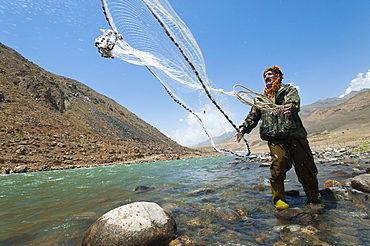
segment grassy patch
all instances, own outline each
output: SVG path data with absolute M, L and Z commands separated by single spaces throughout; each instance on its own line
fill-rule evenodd
M 366 142 L 364 143 L 353 146 L 356 148 L 354 151 L 366 151 L 370 150 L 370 142 Z

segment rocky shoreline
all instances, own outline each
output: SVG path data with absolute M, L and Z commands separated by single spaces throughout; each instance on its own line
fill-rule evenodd
M 335 148 L 327 147 L 320 149 L 316 149 L 312 152 L 314 157 L 315 162 L 318 166 L 323 163 L 329 163 L 332 165 L 348 165 L 355 166 L 351 169 L 357 174 L 364 173 L 370 173 L 370 143 L 362 143 L 364 144 Z M 271 158 L 268 152 L 261 154 L 251 154 L 247 159 L 240 158 L 236 158 L 235 164 L 246 162 L 261 162 L 260 167 L 266 167 L 270 166 L 271 162 Z
M 216 151 L 204 151 L 178 146 L 169 146 L 164 144 L 126 139 L 117 139 L 97 137 L 89 133 L 78 135 L 72 135 L 67 132 L 61 133 L 59 129 L 53 131 L 49 130 L 41 131 L 38 129 L 31 129 L 27 130 L 14 127 L 0 127 L 0 174 L 31 172 L 69 169 L 128 164 L 159 161 L 194 158 L 218 155 Z
M 5 174 L 31 172 L 70 169 L 129 164 L 160 161 L 208 157 L 222 155 L 214 151 L 209 151 L 193 149 L 179 153 L 161 153 L 142 151 L 138 148 L 132 148 L 136 151 L 132 153 L 123 153 L 125 148 L 120 145 L 111 145 L 108 147 L 101 142 L 91 143 L 87 144 L 79 143 L 72 147 L 65 144 L 61 141 L 57 141 L 59 137 L 53 136 L 54 141 L 46 143 L 47 147 L 42 151 L 38 151 L 44 153 L 44 158 L 37 156 L 32 152 L 31 147 L 36 148 L 40 148 L 38 140 L 26 141 L 29 139 L 23 139 L 23 141 L 15 141 L 11 144 L 3 145 L 8 147 L 7 150 L 0 148 L 0 151 L 4 152 L 9 155 L 13 153 L 14 159 L 8 158 L 8 162 L 3 161 L 7 155 L 0 159 L 0 174 Z M 362 144 L 336 148 L 327 147 L 320 149 L 316 148 L 313 152 L 316 164 L 325 163 L 329 162 L 335 164 L 346 164 L 351 163 L 357 165 L 354 171 L 361 172 L 370 172 L 370 167 L 365 167 L 370 161 L 370 141 Z M 236 162 L 262 162 L 261 165 L 270 166 L 270 157 L 268 152 L 261 154 L 253 154 L 245 158 L 236 158 Z
M 5 164 L 0 165 L 0 174 L 5 174 L 20 173 L 31 172 L 48 171 L 61 170 L 83 168 L 89 168 L 101 166 L 110 166 L 117 165 L 134 164 L 150 162 L 162 161 L 183 159 L 187 159 L 207 157 L 215 156 L 220 155 L 216 152 L 207 152 L 196 151 L 192 152 L 187 152 L 179 154 L 151 154 L 146 156 L 138 157 L 115 158 L 119 160 L 108 160 L 107 162 L 99 163 L 93 163 L 97 161 L 92 158 L 94 160 L 92 164 L 83 163 L 82 159 L 76 159 L 72 157 L 64 157 L 65 163 L 52 164 L 53 162 L 48 163 L 43 161 L 39 163 L 21 164 Z

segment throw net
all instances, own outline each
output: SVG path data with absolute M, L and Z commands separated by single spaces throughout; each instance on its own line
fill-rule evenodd
M 211 145 L 218 151 L 224 154 L 246 156 L 250 154 L 249 146 L 245 139 L 239 144 L 234 142 L 234 135 L 238 130 L 231 117 L 227 100 L 228 96 L 235 96 L 234 92 L 226 92 L 221 89 L 214 89 L 207 75 L 205 62 L 201 51 L 194 37 L 189 29 L 176 13 L 167 0 L 102 0 L 103 11 L 112 30 L 102 30 L 104 34 L 96 39 L 95 44 L 103 57 L 115 57 L 133 64 L 144 66 L 158 79 L 172 99 L 188 111 L 190 116 L 197 120 L 199 128 L 193 128 L 191 134 L 204 136 L 204 140 L 200 141 L 200 145 Z

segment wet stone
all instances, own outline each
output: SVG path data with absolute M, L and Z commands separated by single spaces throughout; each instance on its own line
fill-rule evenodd
M 191 192 L 190 193 L 190 194 L 195 195 L 201 195 L 215 192 L 215 190 L 211 188 L 200 188 L 202 189 L 195 190 Z
M 305 211 L 299 208 L 289 208 L 284 210 L 278 211 L 275 214 L 275 215 L 277 218 L 285 220 L 290 220 L 299 215 L 305 213 Z
M 253 190 L 260 191 L 260 192 L 265 191 L 268 189 L 266 186 L 260 185 L 255 185 L 251 187 Z
M 359 175 L 349 180 L 350 186 L 355 189 L 361 191 L 365 192 L 370 193 L 370 174 L 361 174 L 363 175 Z
M 339 182 L 335 180 L 327 180 L 324 185 L 323 188 L 325 189 L 331 187 L 342 187 L 342 184 Z
M 134 190 L 134 191 L 139 192 L 147 191 L 154 188 L 146 186 L 137 186 Z
M 299 208 L 290 208 L 280 211 L 275 212 L 275 216 L 279 219 L 302 225 L 307 225 L 313 223 L 318 216 L 324 212 L 324 206 L 320 204 L 312 204 L 304 207 L 303 209 Z
M 241 217 L 236 211 L 226 208 L 216 208 L 215 213 L 214 211 L 214 216 L 218 219 L 225 222 L 235 222 L 240 220 L 241 218 Z
M 271 163 L 264 162 L 266 163 L 261 163 L 259 167 L 270 167 L 271 165 Z
M 299 191 L 295 190 L 288 190 L 290 191 L 286 191 L 285 194 L 285 195 L 293 197 L 299 197 L 300 195 Z
M 173 240 L 169 243 L 169 246 L 191 246 L 196 245 L 190 238 L 190 237 L 186 235 L 183 235 Z
M 364 201 L 368 199 L 368 194 L 355 189 L 353 189 L 349 187 L 329 187 L 329 188 L 321 190 L 320 191 L 321 196 L 324 200 L 333 201 L 353 201 L 355 200 L 360 201 Z
M 352 175 L 344 171 L 338 170 L 339 171 L 334 171 L 329 174 L 334 175 L 337 177 L 339 177 L 348 178 L 352 176 Z
M 309 204 L 305 206 L 305 210 L 306 208 L 310 214 L 323 214 L 325 210 L 325 205 L 323 204 Z

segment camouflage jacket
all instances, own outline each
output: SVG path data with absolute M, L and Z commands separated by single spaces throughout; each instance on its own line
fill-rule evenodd
M 261 139 L 266 140 L 295 139 L 306 138 L 307 133 L 298 114 L 300 110 L 300 98 L 297 89 L 293 86 L 287 85 L 283 85 L 279 90 L 275 96 L 270 98 L 275 104 L 279 105 L 292 104 L 292 109 L 291 115 L 287 116 L 282 112 L 275 114 L 252 107 L 247 117 L 244 121 L 240 128 L 244 129 L 245 133 L 250 133 L 254 127 L 256 127 L 261 118 L 260 133 Z

